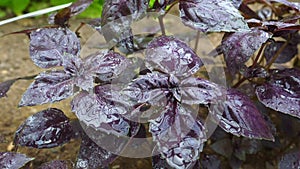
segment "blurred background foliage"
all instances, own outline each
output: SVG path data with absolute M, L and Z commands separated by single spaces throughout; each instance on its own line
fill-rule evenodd
M 38 10 L 55 6 L 68 3 L 70 2 L 74 2 L 76 0 L 0 0 L 0 19 L 10 18 L 11 17 L 21 15 L 25 13 L 33 12 Z M 84 18 L 98 18 L 101 16 L 102 8 L 103 4 L 105 0 L 94 0 L 94 2 L 82 13 L 77 17 Z

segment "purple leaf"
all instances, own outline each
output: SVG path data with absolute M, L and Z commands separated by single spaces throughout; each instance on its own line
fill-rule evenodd
M 256 86 L 256 94 L 260 102 L 262 102 L 265 106 L 280 112 L 296 117 L 300 118 L 300 71 L 297 69 L 289 69 L 279 70 L 275 69 L 270 72 L 271 76 L 269 81 L 266 82 L 262 85 Z
M 262 139 L 271 140 L 275 140 L 268 125 L 263 116 L 256 107 L 249 97 L 248 97 L 234 89 L 228 89 L 225 102 L 221 103 L 221 105 L 212 105 L 210 109 L 210 113 L 215 119 L 218 123 L 221 128 L 226 131 L 237 136 L 242 136 L 250 138 Z
M 175 125 L 177 126 L 171 127 L 174 131 L 167 133 L 170 135 L 162 139 L 159 135 L 158 137 L 159 141 L 156 139 L 159 143 L 157 146 L 158 150 L 165 159 L 170 166 L 176 168 L 191 168 L 194 166 L 198 159 L 201 151 L 202 151 L 204 141 L 206 141 L 204 137 L 205 133 L 204 133 L 202 124 L 199 122 L 195 122 L 197 123 L 191 123 L 195 125 L 194 126 L 188 133 L 183 132 L 181 137 L 180 135 L 175 136 L 175 138 L 172 132 L 177 132 L 177 134 L 179 134 L 180 133 L 183 126 L 178 126 L 179 124 Z M 163 141 L 163 140 L 167 138 L 169 139 Z M 170 144 L 167 147 L 166 144 Z M 177 128 L 177 131 L 174 129 L 175 128 Z M 163 143 L 165 141 L 168 143 Z
M 148 6 L 148 1 L 146 0 L 130 0 L 132 1 L 124 0 L 106 0 L 103 7 L 101 23 L 102 26 L 112 21 L 114 21 L 123 17 L 131 15 L 132 19 L 137 19 L 141 17 L 146 11 Z
M 27 90 L 23 95 L 21 100 L 19 104 L 19 106 L 32 106 L 40 104 L 51 103 L 65 99 L 73 95 L 73 81 L 71 76 L 66 74 L 64 71 L 51 71 L 51 72 L 39 74 L 35 79 L 35 81 L 31 84 Z
M 224 40 L 222 42 L 222 46 L 225 59 L 227 66 L 229 70 L 232 74 L 236 73 L 241 67 L 255 52 L 264 43 L 271 37 L 270 34 L 261 30 L 255 29 L 251 29 L 250 31 L 242 32 L 237 32 L 230 35 Z
M 294 152 L 288 153 L 281 157 L 281 160 L 280 160 L 278 165 L 279 169 L 296 169 L 300 168 L 300 151 L 296 151 Z
M 243 18 L 238 11 L 232 4 L 229 0 L 215 0 L 211 1 L 191 0 L 179 1 L 180 15 L 182 21 L 185 25 L 197 30 L 205 32 L 218 32 L 222 31 L 229 32 L 243 31 L 249 29 L 246 23 Z
M 148 0 L 130 0 L 132 1 L 124 0 L 106 0 L 103 7 L 102 15 L 101 20 L 102 32 L 107 42 L 111 43 L 111 41 L 115 42 L 120 47 L 122 52 L 129 53 L 134 51 L 134 47 L 132 31 L 130 27 L 130 23 L 134 20 L 137 20 L 143 16 L 146 12 L 148 5 Z
M 72 102 L 72 111 L 75 112 L 77 117 L 81 121 L 86 125 L 98 130 L 105 132 L 109 134 L 112 133 L 116 135 L 125 135 L 129 134 L 130 129 L 130 125 L 129 121 L 122 117 L 122 113 L 123 114 L 127 112 L 127 108 L 113 98 L 121 97 L 116 95 L 118 95 L 118 89 L 113 88 L 109 85 L 105 85 L 103 86 L 96 86 L 94 93 L 89 94 L 88 92 L 83 91 L 74 98 Z
M 170 36 L 161 36 L 154 39 L 148 44 L 146 51 L 146 64 L 150 70 L 157 69 L 165 73 L 172 74 L 178 77 L 186 77 L 191 75 L 197 71 L 203 64 L 200 59 L 190 47 L 184 42 L 174 37 Z
M 38 167 L 38 169 L 68 169 L 68 165 L 67 161 L 59 160 L 55 160 L 45 163 Z
M 294 44 L 288 43 L 283 50 L 279 55 L 275 61 L 275 63 L 285 63 L 289 61 L 298 54 L 298 51 L 297 44 Z M 277 52 L 286 42 L 282 41 L 277 41 L 272 43 L 271 43 L 266 46 L 264 51 L 264 55 L 266 58 L 268 62 L 270 62 Z
M 98 52 L 91 55 L 84 59 L 84 68 L 87 73 L 85 74 L 93 74 L 101 80 L 103 81 L 107 81 L 111 80 L 119 75 L 126 69 L 129 64 L 129 60 L 125 57 L 121 55 L 118 53 L 111 51 L 101 51 L 103 52 Z
M 94 76 L 93 78 L 94 72 L 90 72 L 90 70 L 85 70 L 84 64 L 82 60 L 77 56 L 69 55 L 65 55 L 63 59 L 63 64 L 62 64 L 66 73 L 66 75 L 68 75 L 72 76 L 72 77 L 74 84 L 82 89 L 87 91 L 93 88 L 94 86 Z
M 18 79 L 11 79 L 13 80 L 8 80 L 0 83 L 0 98 L 5 97 L 7 92 L 8 92 L 10 88 Z
M 35 158 L 28 158 L 26 155 L 18 153 L 12 152 L 0 152 L 0 168 L 5 169 L 18 169 L 22 167 L 27 163 L 30 161 L 31 161 Z
M 66 53 L 70 54 L 75 55 L 79 54 L 80 48 L 80 42 L 75 33 L 67 28 L 42 28 L 31 32 L 30 37 L 30 54 L 31 58 L 36 65 L 42 68 L 48 68 L 56 66 L 62 66 L 62 58 Z
M 160 117 L 154 120 L 150 120 L 149 130 L 152 134 L 153 138 L 157 143 L 157 151 L 161 153 L 162 157 L 166 159 L 167 163 L 172 167 L 179 168 L 188 168 L 194 165 L 198 158 L 199 154 L 202 150 L 203 144 L 206 141 L 204 128 L 202 124 L 196 117 L 192 117 L 192 112 L 188 106 L 183 106 L 176 102 L 171 102 L 171 100 L 163 113 L 162 113 Z
M 235 8 L 239 9 L 240 5 L 242 4 L 243 0 L 230 0 L 232 4 Z
M 173 169 L 167 162 L 165 159 L 166 158 L 163 158 L 160 154 L 158 155 L 152 156 L 152 168 L 155 169 Z
M 14 144 L 24 146 L 38 148 L 50 148 L 59 146 L 69 141 L 73 135 L 73 131 L 72 127 L 69 122 L 69 120 L 64 114 L 61 110 L 54 108 L 50 108 L 39 112 L 27 118 L 25 122 L 17 129 L 14 140 Z
M 159 105 L 165 105 L 160 103 L 164 103 L 166 99 L 165 98 L 169 96 L 171 93 L 171 89 L 172 85 L 168 76 L 157 72 L 152 72 L 154 73 L 149 73 L 145 75 L 141 75 L 131 83 L 129 85 L 125 90 L 128 97 L 138 103 L 145 103 L 147 102 L 152 105 L 158 104 Z
M 82 137 L 82 140 L 79 152 L 76 163 L 76 168 L 79 169 L 83 169 L 90 168 L 92 169 L 101 167 L 102 168 L 108 166 L 116 157 L 117 159 L 117 155 L 113 154 L 99 146 L 91 140 L 88 136 L 84 134 Z
M 207 104 L 222 99 L 223 92 L 221 88 L 216 84 L 207 80 L 206 80 L 199 78 L 190 77 L 181 81 L 179 88 L 181 96 L 181 101 L 182 103 L 191 104 Z
M 71 17 L 79 14 L 85 10 L 87 8 L 88 8 L 93 1 L 94 0 L 77 0 L 77 1 L 71 4 L 72 5 L 67 8 L 70 8 L 71 12 Z

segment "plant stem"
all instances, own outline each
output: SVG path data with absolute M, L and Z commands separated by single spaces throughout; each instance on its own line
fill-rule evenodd
M 240 86 L 243 82 L 247 80 L 248 79 L 244 77 L 238 81 L 234 86 L 233 84 L 233 88 L 236 88 Z
M 265 43 L 263 44 L 262 45 L 257 55 L 256 56 L 254 61 L 253 62 L 252 67 L 256 66 L 257 63 L 260 63 L 258 62 L 261 57 L 263 49 L 264 49 L 267 43 Z
M 197 52 L 199 41 L 200 35 L 200 31 L 197 31 L 196 40 L 195 44 L 194 51 Z
M 161 30 L 162 34 L 162 35 L 166 35 L 165 29 L 163 21 L 163 17 L 165 16 L 162 15 L 158 17 Z
M 271 66 L 276 60 L 280 55 L 280 54 L 285 48 L 288 44 L 290 42 L 286 41 L 275 54 L 272 58 L 270 62 L 266 65 L 266 69 L 269 70 Z

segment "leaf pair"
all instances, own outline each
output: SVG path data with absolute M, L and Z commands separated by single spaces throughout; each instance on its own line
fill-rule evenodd
M 30 51 L 31 57 L 35 64 L 43 68 L 49 68 L 57 66 L 63 66 L 65 70 L 54 70 L 42 73 L 39 74 L 24 94 L 18 106 L 31 106 L 35 105 L 56 102 L 68 98 L 74 94 L 74 86 L 80 87 L 82 89 L 87 91 L 92 89 L 94 86 L 94 79 L 97 78 L 102 81 L 109 81 L 123 71 L 127 66 L 129 62 L 127 61 L 125 57 L 117 53 L 110 51 L 97 52 L 83 59 L 79 58 L 80 43 L 76 35 L 67 28 L 46 28 L 33 31 L 30 35 Z

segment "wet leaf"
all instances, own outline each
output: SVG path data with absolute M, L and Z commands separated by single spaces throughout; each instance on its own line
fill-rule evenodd
M 69 122 L 69 120 L 64 114 L 61 110 L 54 108 L 50 108 L 39 112 L 27 118 L 25 122 L 17 129 L 14 140 L 14 144 L 24 146 L 38 148 L 50 148 L 59 146 L 69 141 L 73 135 L 73 131 L 72 127 Z
M 42 28 L 31 32 L 30 35 L 30 56 L 34 63 L 38 66 L 42 68 L 48 68 L 56 66 L 62 66 L 62 58 L 66 53 L 68 54 L 75 55 L 79 54 L 80 48 L 80 42 L 75 33 L 67 28 Z
M 205 32 L 218 32 L 222 31 L 229 32 L 244 31 L 249 29 L 246 23 L 243 18 L 238 11 L 232 4 L 229 0 L 215 0 L 211 1 L 191 0 L 179 1 L 180 15 L 182 21 L 185 25 L 197 30 Z
M 226 100 L 218 105 L 212 105 L 210 108 L 210 112 L 220 127 L 227 132 L 228 132 L 237 136 L 243 136 L 245 137 L 258 139 L 275 140 L 268 125 L 263 116 L 259 111 L 255 105 L 250 99 L 250 98 L 243 94 L 233 89 L 229 89 L 226 96 Z
M 86 75 L 91 74 L 103 81 L 108 81 L 113 79 L 120 75 L 127 67 L 129 64 L 129 60 L 124 56 L 112 51 L 101 51 L 90 55 L 84 59 L 84 68 L 86 72 Z
M 244 64 L 255 52 L 255 51 L 259 49 L 263 43 L 264 43 L 271 37 L 270 34 L 261 30 L 257 29 L 254 28 L 249 31 L 243 32 L 237 32 L 230 35 L 224 40 L 222 42 L 222 47 L 227 67 L 229 71 L 233 74 L 237 72 Z
M 281 157 L 281 158 L 278 165 L 279 169 L 288 169 L 286 168 L 293 169 L 298 169 L 300 166 L 300 151 L 296 151 L 288 153 Z
M 59 160 L 55 160 L 45 163 L 38 167 L 38 169 L 68 169 L 68 165 L 67 161 Z
M 83 91 L 80 94 L 76 95 L 71 104 L 72 106 L 72 110 L 76 115 L 80 121 L 93 128 L 96 130 L 100 130 L 109 134 L 112 133 L 116 135 L 125 135 L 129 134 L 130 128 L 130 124 L 128 120 L 122 117 L 122 113 L 123 114 L 127 112 L 127 108 L 116 100 L 114 99 L 121 96 L 117 96 L 119 90 L 109 85 L 102 86 L 96 86 L 94 93 L 90 93 Z
M 82 140 L 79 152 L 76 163 L 76 169 L 84 169 L 88 168 L 92 169 L 101 168 L 107 167 L 110 163 L 114 161 L 114 160 L 118 156 L 106 150 L 99 146 L 90 139 L 88 135 L 84 134 L 82 137 Z
M 102 26 L 110 22 L 121 18 L 127 16 L 132 15 L 131 18 L 135 20 L 136 19 L 140 18 L 146 11 L 148 6 L 148 2 L 145 0 L 133 0 L 129 1 L 125 0 L 106 0 L 104 5 L 103 7 L 101 23 Z
M 154 73 L 149 73 L 145 75 L 140 75 L 137 79 L 133 80 L 126 89 L 125 91 L 129 98 L 138 103 L 143 103 L 147 102 L 152 105 L 159 104 L 164 101 L 166 97 L 167 97 L 171 94 L 172 86 L 172 85 L 168 76 L 157 72 L 152 72 Z
M 22 167 L 27 163 L 33 160 L 35 158 L 30 158 L 23 154 L 12 152 L 0 152 L 0 168 L 7 169 L 18 169 Z
M 232 4 L 235 8 L 239 9 L 240 5 L 242 4 L 243 0 L 230 0 Z
M 159 70 L 165 73 L 171 74 L 177 77 L 186 77 L 191 75 L 197 71 L 203 64 L 200 59 L 192 49 L 184 42 L 172 36 L 161 36 L 154 39 L 148 44 L 146 51 L 146 66 L 151 70 Z
M 102 34 L 104 35 L 105 39 L 108 43 L 115 42 L 121 50 L 125 54 L 133 52 L 135 49 L 133 41 L 133 36 L 132 31 L 130 27 L 131 22 L 135 20 L 135 21 L 142 17 L 146 12 L 148 5 L 148 0 L 133 0 L 129 1 L 125 0 L 108 0 L 104 3 L 101 20 Z
M 8 80 L 0 83 L 0 98 L 5 97 L 7 92 L 8 92 L 10 88 L 17 80 L 18 79 L 11 79 L 13 80 Z
M 300 71 L 295 68 L 290 69 L 286 69 L 280 70 L 275 69 L 270 71 L 271 76 L 269 81 L 267 81 L 263 84 L 256 87 L 256 94 L 261 103 L 263 103 L 265 106 L 280 112 L 296 117 L 300 118 L 300 78 Z
M 170 101 L 169 102 L 165 109 L 158 118 L 153 120 L 149 120 L 149 131 L 152 133 L 153 139 L 157 143 L 156 147 L 156 151 L 158 151 L 171 167 L 178 168 L 188 168 L 194 165 L 198 158 L 199 154 L 202 150 L 203 144 L 206 140 L 205 131 L 203 126 L 201 122 L 197 120 L 196 113 L 193 118 L 193 114 L 189 106 L 185 105 L 180 105 L 178 102 Z
M 153 133 L 154 139 L 157 143 L 157 150 L 161 153 L 162 157 L 166 159 L 167 163 L 172 167 L 177 168 L 192 168 L 198 160 L 200 152 L 201 152 L 203 147 L 203 143 L 206 141 L 204 128 L 201 122 L 195 120 L 196 119 L 192 119 L 186 120 L 189 115 L 185 115 L 181 117 L 177 116 L 179 115 L 174 115 L 175 119 L 174 124 L 166 130 L 159 133 L 158 135 Z M 194 121 L 189 121 L 190 120 L 194 120 Z
M 51 103 L 65 99 L 73 95 L 73 80 L 71 76 L 66 74 L 64 71 L 51 71 L 49 72 L 41 73 L 36 77 L 34 82 L 32 83 L 31 84 L 27 90 L 23 95 L 19 104 L 19 106 L 32 106 L 40 104 Z
M 181 96 L 181 101 L 182 103 L 191 104 L 207 104 L 212 102 L 216 102 L 218 100 L 225 99 L 225 96 L 224 98 L 222 97 L 223 93 L 221 87 L 214 83 L 204 79 L 198 78 L 190 77 L 181 81 L 179 88 L 179 89 Z
M 88 8 L 93 1 L 94 0 L 79 0 L 75 1 L 75 2 L 70 5 L 72 6 L 67 7 L 71 9 L 71 17 L 79 14 L 85 10 L 87 8 Z
M 275 61 L 275 63 L 285 63 L 289 61 L 298 54 L 298 51 L 297 44 L 294 44 L 288 43 L 283 50 L 279 55 Z M 264 55 L 266 58 L 268 62 L 270 62 L 277 52 L 286 42 L 282 41 L 277 41 L 272 43 L 271 43 L 266 46 L 264 51 Z

